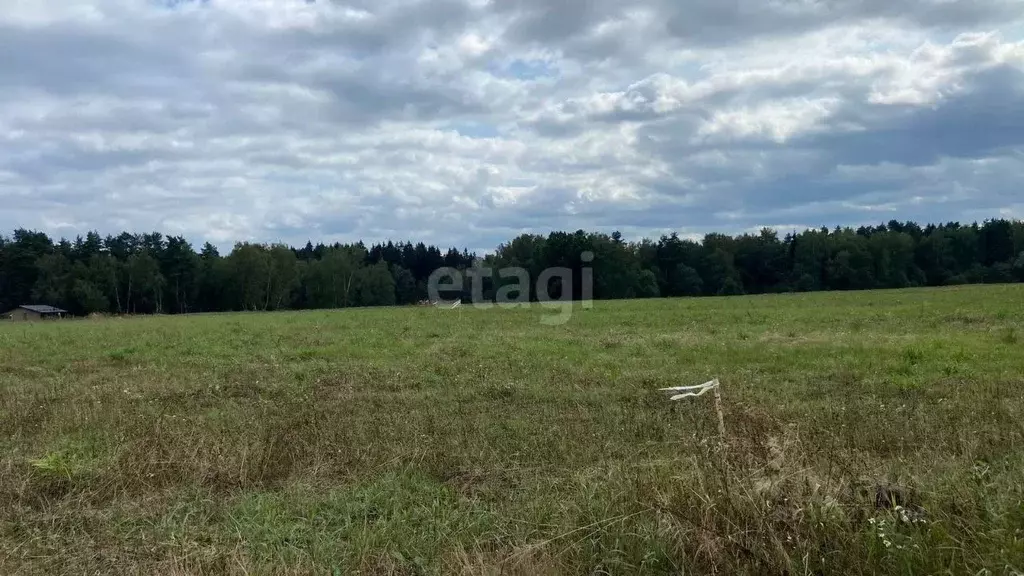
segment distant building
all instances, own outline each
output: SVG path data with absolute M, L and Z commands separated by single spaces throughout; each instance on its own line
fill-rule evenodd
M 26 321 L 61 318 L 69 313 L 65 310 L 46 305 L 22 305 L 15 309 L 0 316 L 0 318 L 16 321 Z

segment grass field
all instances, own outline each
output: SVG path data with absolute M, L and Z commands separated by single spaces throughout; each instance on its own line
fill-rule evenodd
M 463 573 L 469 574 L 658 573 L 1021 573 L 1024 563 L 1024 285 L 676 300 L 597 302 L 560 327 L 540 324 L 544 311 L 414 308 L 114 319 L 0 325 L 0 574 Z M 720 377 L 729 443 L 719 446 L 712 394 L 671 404 L 656 388 L 699 383 Z

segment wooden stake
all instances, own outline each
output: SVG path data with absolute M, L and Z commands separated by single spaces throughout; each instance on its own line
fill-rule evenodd
M 717 378 L 715 380 L 715 386 L 713 390 L 714 398 L 714 403 L 718 421 L 718 428 L 723 448 L 727 443 L 726 432 L 725 428 L 723 406 L 720 391 L 720 384 Z
M 720 462 L 723 485 L 727 493 L 730 491 L 728 456 L 728 443 L 724 421 L 724 414 L 723 405 L 720 392 L 720 384 L 717 378 L 714 381 L 716 385 L 713 390 L 714 396 L 714 403 L 717 416 L 720 439 L 718 454 Z M 728 505 L 732 507 L 732 498 L 727 498 Z

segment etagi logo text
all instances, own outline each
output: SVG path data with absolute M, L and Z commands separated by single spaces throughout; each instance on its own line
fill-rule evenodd
M 579 298 L 583 309 L 592 309 L 593 291 L 593 269 L 585 264 L 593 263 L 594 254 L 590 251 L 581 253 L 580 259 L 585 265 L 579 271 L 579 284 L 575 283 L 575 273 L 572 268 L 564 267 L 544 268 L 534 280 L 527 269 L 520 267 L 474 267 L 464 271 L 444 266 L 434 271 L 428 279 L 428 296 L 433 301 L 443 301 L 442 293 L 463 293 L 468 275 L 470 288 L 470 301 L 474 307 L 487 308 L 494 306 L 501 308 L 531 307 L 531 289 L 541 307 L 556 313 L 541 316 L 541 323 L 547 325 L 562 325 L 570 320 L 574 306 L 574 286 L 580 286 Z M 484 280 L 489 278 L 498 285 L 493 298 L 486 298 L 484 292 Z M 554 285 L 559 287 L 558 297 L 552 297 L 550 289 Z

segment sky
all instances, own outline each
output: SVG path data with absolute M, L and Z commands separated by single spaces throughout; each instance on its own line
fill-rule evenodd
M 158 232 L 229 248 L 236 241 L 289 243 L 412 240 L 485 252 L 523 232 L 562 230 L 620 231 L 628 238 L 748 231 L 878 223 L 893 219 L 938 222 L 1024 216 L 1024 0 L 161 0 L 0 0 L 0 234 L 22 227 L 70 238 L 83 233 Z

